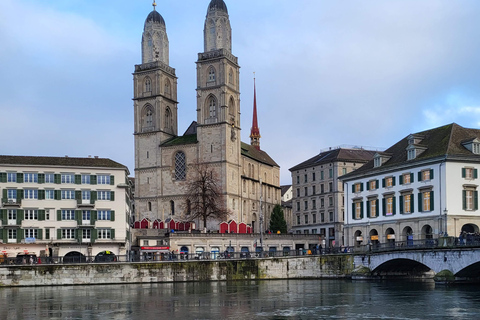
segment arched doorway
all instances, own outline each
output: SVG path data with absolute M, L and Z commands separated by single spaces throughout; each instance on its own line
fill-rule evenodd
M 426 225 L 422 227 L 421 234 L 423 239 L 433 239 L 433 230 L 431 226 L 430 225 Z
M 74 251 L 67 253 L 63 258 L 63 263 L 84 263 L 86 262 L 86 258 L 82 253 L 75 251 Z
M 103 251 L 99 253 L 95 256 L 94 262 L 100 263 L 101 262 L 116 262 L 117 260 L 117 258 L 115 254 L 111 251 L 106 250 L 108 251 Z
M 387 243 L 390 245 L 388 246 L 394 247 L 395 245 L 395 233 L 393 229 L 388 227 L 385 233 L 387 241 Z
M 407 246 L 413 246 L 413 231 L 411 227 L 408 226 L 404 228 L 402 232 L 402 236 L 404 240 L 405 241 L 406 241 Z
M 370 229 L 369 235 L 370 241 L 373 247 L 378 247 L 379 243 L 380 243 L 379 238 L 378 231 L 376 229 L 372 229 L 371 231 Z
M 354 245 L 357 247 L 362 245 L 363 240 L 363 236 L 361 231 L 359 230 L 357 230 L 354 234 L 354 238 L 355 240 Z
M 462 234 L 464 232 L 468 234 L 473 234 L 479 231 L 479 227 L 473 224 L 466 224 L 464 225 L 463 225 L 461 230 Z

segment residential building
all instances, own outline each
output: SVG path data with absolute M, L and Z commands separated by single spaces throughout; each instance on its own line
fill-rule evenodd
M 291 168 L 293 196 L 292 201 L 293 231 L 297 234 L 318 234 L 321 238 L 323 247 L 341 246 L 344 242 L 343 236 L 344 210 L 343 187 L 339 177 L 357 169 L 374 157 L 375 151 L 367 150 L 360 148 L 331 148 Z
M 84 259 L 88 256 L 94 256 L 107 250 L 116 255 L 126 255 L 130 247 L 130 214 L 131 196 L 128 178 L 129 171 L 127 167 L 109 159 L 95 157 L 83 158 L 59 157 L 0 156 L 0 186 L 2 197 L 2 205 L 0 211 L 0 246 L 2 253 L 11 258 L 24 253 L 34 254 L 38 257 L 66 256 Z
M 480 130 L 464 128 L 455 123 L 408 135 L 385 151 L 376 153 L 374 158 L 361 168 L 341 178 L 345 185 L 346 210 L 345 235 L 348 246 L 384 243 L 391 243 L 427 239 L 434 239 L 445 235 L 458 236 L 460 232 L 475 233 L 479 231 L 480 219 L 478 212 L 478 170 L 480 166 Z
M 292 230 L 292 224 L 293 220 L 292 215 L 292 200 L 293 194 L 292 189 L 292 185 L 285 185 L 281 186 L 281 203 L 282 209 L 284 213 L 284 217 L 286 221 L 287 225 L 287 229 L 291 234 Z
M 204 51 L 198 54 L 197 67 L 196 106 L 190 106 L 191 110 L 196 110 L 197 117 L 183 135 L 178 135 L 178 118 L 177 79 L 175 71 L 169 64 L 169 46 L 165 21 L 155 8 L 146 18 L 142 40 L 142 64 L 135 66 L 134 79 L 134 89 L 135 191 L 136 219 L 165 220 L 170 219 L 190 221 L 186 198 L 188 182 L 195 179 L 194 166 L 199 164 L 214 170 L 219 179 L 225 208 L 230 212 L 228 219 L 249 224 L 254 232 L 260 232 L 260 217 L 264 218 L 263 229 L 265 229 L 274 206 L 280 203 L 280 167 L 260 146 L 260 133 L 257 117 L 256 90 L 254 95 L 252 124 L 249 144 L 241 142 L 240 101 L 240 68 L 237 57 L 232 54 L 232 35 L 228 10 L 223 0 L 212 0 L 208 6 L 204 29 Z M 221 221 L 208 220 L 205 227 L 202 220 L 195 220 L 199 229 L 218 230 Z

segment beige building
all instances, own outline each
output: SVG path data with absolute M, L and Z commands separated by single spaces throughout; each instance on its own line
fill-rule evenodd
M 344 245 L 343 225 L 345 221 L 343 187 L 340 177 L 359 168 L 373 157 L 376 152 L 359 148 L 336 148 L 324 151 L 313 157 L 291 168 L 292 180 L 292 203 L 293 231 L 297 234 L 318 234 L 322 240 L 322 246 L 326 248 Z
M 130 247 L 130 235 L 131 201 L 130 185 L 127 178 L 129 173 L 127 167 L 109 159 L 98 158 L 44 157 L 16 156 L 0 156 L 0 186 L 2 197 L 0 213 L 0 252 L 10 258 L 22 254 L 33 254 L 38 257 L 45 256 L 53 257 L 62 256 L 85 259 L 106 251 L 119 255 L 126 256 Z
M 198 54 L 197 67 L 196 109 L 197 118 L 182 136 L 178 134 L 177 101 L 177 79 L 174 68 L 169 65 L 169 45 L 164 18 L 154 9 L 146 18 L 142 40 L 142 64 L 135 66 L 134 79 L 135 148 L 136 220 L 145 218 L 165 220 L 171 218 L 177 220 L 188 220 L 185 197 L 187 185 L 194 177 L 193 165 L 200 163 L 214 169 L 220 180 L 226 206 L 230 212 L 229 219 L 250 224 L 255 232 L 260 231 L 260 197 L 262 201 L 262 212 L 265 218 L 264 230 L 275 204 L 280 203 L 279 166 L 260 147 L 260 136 L 257 123 L 255 105 L 250 145 L 241 141 L 239 67 L 237 57 L 232 54 L 232 35 L 228 11 L 223 0 L 212 0 L 208 7 L 204 30 L 204 52 Z M 220 221 L 208 221 L 206 228 L 210 230 L 218 230 Z M 205 227 L 201 221 L 195 221 L 201 230 Z

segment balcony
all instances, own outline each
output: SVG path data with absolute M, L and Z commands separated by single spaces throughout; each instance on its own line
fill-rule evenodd
M 95 200 L 91 199 L 87 200 L 77 199 L 77 207 L 80 208 L 94 208 L 95 206 Z
M 20 207 L 21 205 L 21 199 L 14 199 L 2 198 L 2 201 L 3 207 Z

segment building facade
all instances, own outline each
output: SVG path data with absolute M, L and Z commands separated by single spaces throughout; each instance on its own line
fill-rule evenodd
M 454 123 L 449 125 L 409 135 L 385 151 L 377 153 L 371 161 L 356 171 L 342 178 L 345 185 L 346 211 L 345 236 L 349 247 L 370 244 L 405 242 L 416 240 L 433 239 L 446 235 L 457 236 L 462 232 L 471 234 L 479 232 L 480 218 L 478 214 L 478 170 L 480 166 L 480 130 L 464 128 Z
M 20 254 L 31 254 L 47 257 L 67 256 L 74 257 L 91 257 L 107 250 L 116 255 L 126 255 L 130 247 L 131 194 L 128 179 L 128 168 L 109 159 L 95 158 L 0 156 L 0 185 L 2 197 L 2 205 L 0 211 L 0 243 L 1 252 L 8 257 L 14 257 Z
M 343 186 L 339 177 L 355 170 L 374 157 L 375 151 L 360 149 L 337 148 L 325 151 L 289 169 L 292 176 L 292 189 L 293 193 L 292 202 L 293 232 L 297 234 L 318 234 L 322 240 L 322 246 L 325 248 L 344 245 L 343 225 L 344 221 L 344 205 Z
M 254 101 L 254 116 L 250 144 L 241 142 L 239 71 L 238 58 L 232 54 L 232 32 L 227 8 L 223 0 L 212 0 L 208 6 L 204 29 L 204 52 L 198 54 L 197 67 L 196 109 L 197 118 L 183 135 L 178 135 L 177 103 L 177 80 L 174 69 L 169 64 L 169 45 L 164 18 L 154 9 L 146 18 L 142 41 L 142 64 L 135 66 L 134 79 L 135 148 L 136 214 L 137 221 L 146 218 L 152 220 L 173 218 L 177 220 L 189 220 L 186 196 L 189 181 L 195 179 L 194 165 L 203 165 L 213 170 L 219 179 L 225 208 L 229 210 L 229 219 L 250 224 L 256 233 L 260 230 L 260 216 L 264 216 L 266 223 L 275 204 L 280 203 L 279 167 L 268 154 L 260 149 L 260 138 L 256 116 L 256 101 Z M 220 221 L 211 221 L 204 227 L 202 221 L 195 221 L 201 229 L 218 230 Z

